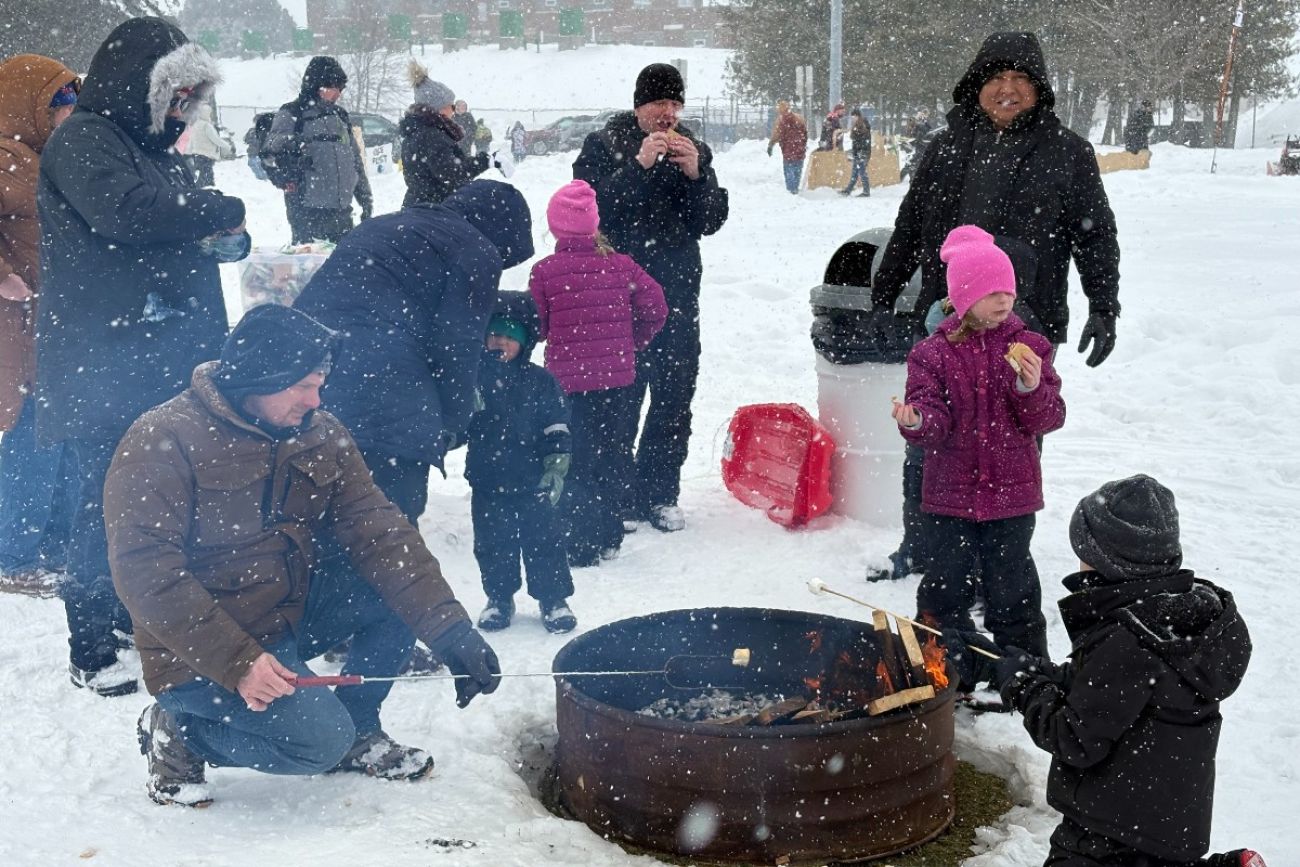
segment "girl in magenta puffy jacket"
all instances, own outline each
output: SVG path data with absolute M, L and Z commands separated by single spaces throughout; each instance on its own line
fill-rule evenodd
M 533 266 L 529 287 L 539 312 L 541 337 L 546 340 L 545 365 L 565 390 L 571 406 L 572 463 L 562 504 L 567 520 L 567 546 L 572 566 L 594 565 L 616 555 L 623 538 L 622 511 L 632 477 L 632 447 L 639 419 L 633 385 L 636 379 L 636 352 L 645 349 L 664 324 L 668 313 L 662 287 L 628 256 L 612 251 L 599 233 L 599 217 L 595 192 L 585 181 L 575 180 L 556 191 L 547 208 L 549 230 L 556 239 L 556 251 Z
M 1052 346 L 1046 338 L 1029 330 L 1011 310 L 1015 299 L 1015 274 L 1010 260 L 987 232 L 975 226 L 960 226 L 947 235 L 940 257 L 947 265 L 948 300 L 954 311 L 932 335 L 915 346 L 909 356 L 905 404 L 895 401 L 893 415 L 905 439 L 925 448 L 922 507 L 926 522 L 925 574 L 918 589 L 918 610 L 945 627 L 974 628 L 968 611 L 975 600 L 977 579 L 986 602 L 985 625 L 998 645 L 1016 647 L 1047 658 L 1048 652 L 1039 578 L 1030 550 L 1036 512 L 1044 506 L 1038 438 L 1063 426 L 1065 414 L 1059 379 L 1050 362 Z

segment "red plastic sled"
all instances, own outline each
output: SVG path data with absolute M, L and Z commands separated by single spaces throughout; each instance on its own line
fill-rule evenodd
M 798 404 L 759 404 L 740 407 L 731 420 L 722 461 L 722 473 L 725 486 L 742 503 L 765 511 L 770 519 L 786 527 L 797 527 L 827 510 L 832 500 L 830 489 L 830 467 L 835 444 L 829 432 Z

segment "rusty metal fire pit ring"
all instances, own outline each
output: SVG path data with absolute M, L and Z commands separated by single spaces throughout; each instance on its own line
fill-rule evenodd
M 561 807 L 600 834 L 651 850 L 715 861 L 803 864 L 872 860 L 915 847 L 941 834 L 953 819 L 953 687 L 943 689 L 932 699 L 876 717 L 777 727 L 730 726 L 641 716 L 635 711 L 672 692 L 654 678 L 573 678 L 557 680 L 557 785 Z M 653 668 L 675 653 L 729 654 L 736 647 L 750 647 L 754 658 L 742 676 L 749 690 L 798 692 L 811 666 L 821 664 L 808 653 L 807 633 L 815 630 L 840 641 L 872 634 L 870 625 L 814 613 L 752 608 L 711 608 L 662 612 L 612 623 L 584 633 L 559 651 L 553 671 Z

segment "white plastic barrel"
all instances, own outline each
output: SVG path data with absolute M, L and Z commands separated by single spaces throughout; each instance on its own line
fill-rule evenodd
M 902 477 L 905 444 L 891 415 L 891 397 L 902 398 L 906 379 L 906 365 L 900 364 L 866 363 L 850 365 L 833 364 L 817 354 L 815 364 L 818 381 L 818 411 L 820 423 L 831 432 L 836 444 L 831 473 L 832 509 L 835 513 L 881 527 L 901 527 Z

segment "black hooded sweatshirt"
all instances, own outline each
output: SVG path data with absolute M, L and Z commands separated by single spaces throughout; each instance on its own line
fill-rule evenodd
M 117 439 L 139 414 L 187 388 L 195 365 L 217 357 L 229 326 L 216 259 L 200 247 L 201 239 L 241 225 L 245 215 L 243 202 L 212 189 L 198 189 L 185 161 L 171 148 L 186 123 L 166 116 L 176 89 L 194 87 L 193 111 L 219 78 L 216 62 L 174 26 L 160 18 L 134 18 L 123 23 L 111 33 L 92 59 L 76 112 L 55 130 L 42 153 L 37 199 L 42 232 L 42 297 L 38 316 L 38 430 L 44 441 Z
M 1218 705 L 1239 687 L 1251 656 L 1251 640 L 1231 594 L 1185 570 L 1149 580 L 1112 582 L 1097 572 L 1079 572 L 1064 579 L 1071 594 L 1058 603 L 1073 646 L 1068 663 L 1014 679 L 1003 687 L 1004 700 L 1024 714 L 1024 724 L 1034 742 L 1052 755 L 1047 802 L 1082 827 L 1152 856 L 1173 861 L 1195 861 L 1209 850 L 1217 742 L 1222 722 Z
M 1118 315 L 1119 251 L 1115 224 L 1091 144 L 1062 125 L 1052 109 L 1055 100 L 1038 41 L 1031 33 L 1001 33 L 990 36 L 953 92 L 955 105 L 948 115 L 949 128 L 938 134 L 923 156 L 899 210 L 893 235 L 873 281 L 873 304 L 890 309 L 919 265 L 924 286 L 915 312 L 923 314 L 933 301 L 946 296 L 946 274 L 938 252 L 949 231 L 961 224 L 976 224 L 993 234 L 1021 239 L 1033 248 L 1038 260 L 1037 278 L 1030 297 L 1020 299 L 1041 322 L 1045 336 L 1058 345 L 1066 340 L 1069 315 L 1067 300 L 1069 263 L 1073 257 L 1091 311 Z M 979 90 L 992 75 L 1009 68 L 1029 75 L 1037 90 L 1037 105 L 1016 118 L 1007 130 L 997 131 L 978 103 Z

